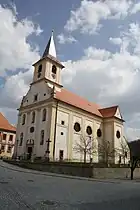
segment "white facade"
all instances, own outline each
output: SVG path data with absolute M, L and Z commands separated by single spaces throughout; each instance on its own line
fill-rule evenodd
M 23 98 L 19 111 L 16 140 L 17 140 L 17 155 L 24 157 L 28 154 L 28 159 L 32 156 L 39 158 L 43 158 L 48 157 L 53 160 L 61 160 L 84 161 L 84 157 L 83 152 L 78 152 L 76 147 L 81 144 L 82 138 L 91 140 L 91 146 L 94 150 L 91 155 L 87 152 L 86 161 L 98 162 L 103 161 L 103 157 L 99 155 L 99 146 L 104 144 L 105 141 L 109 142 L 112 148 L 114 148 L 120 151 L 120 141 L 123 137 L 123 123 L 119 108 L 118 107 L 113 117 L 105 119 L 104 118 L 85 111 L 77 107 L 72 106 L 54 98 L 56 91 L 62 91 L 61 81 L 60 79 L 63 66 L 57 59 L 53 49 L 48 49 L 45 51 L 50 53 L 34 64 L 34 72 L 33 81 L 30 86 L 28 93 Z M 120 152 L 118 152 L 113 158 L 113 162 L 118 163 Z M 53 38 L 50 39 L 50 45 L 46 47 L 53 48 Z M 75 130 L 75 124 L 81 125 L 78 131 Z M 119 132 L 120 136 L 116 137 L 116 132 Z M 89 128 L 90 133 L 87 134 L 87 128 Z M 52 51 L 54 55 L 50 55 Z M 126 162 L 128 162 L 128 158 L 126 158 Z

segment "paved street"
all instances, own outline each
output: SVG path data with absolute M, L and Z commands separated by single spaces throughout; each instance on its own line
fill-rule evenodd
M 18 167 L 9 165 L 3 162 L 0 162 L 0 210 L 35 209 L 60 210 L 91 210 L 95 209 L 103 210 L 101 209 L 114 210 L 122 209 L 131 210 L 140 210 L 140 183 L 138 182 L 123 181 L 109 182 L 102 182 L 82 180 L 62 178 L 63 177 L 54 177 L 37 174 L 30 173 L 30 170 L 22 169 L 23 172 L 17 171 Z M 8 167 L 12 169 L 6 168 Z

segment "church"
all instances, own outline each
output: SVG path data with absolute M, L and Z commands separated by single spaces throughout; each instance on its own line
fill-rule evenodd
M 97 104 L 89 101 L 64 88 L 61 83 L 61 76 L 64 66 L 57 58 L 56 49 L 53 35 L 53 31 L 42 57 L 37 62 L 33 64 L 34 70 L 34 75 L 27 94 L 22 99 L 19 109 L 16 137 L 16 147 L 15 151 L 17 157 L 24 158 L 28 156 L 29 160 L 32 157 L 41 159 L 45 158 L 49 158 L 49 160 L 60 161 L 58 160 L 69 161 L 76 161 L 97 162 L 104 161 L 105 154 L 110 152 L 109 159 L 114 163 L 122 162 L 121 153 L 122 152 L 116 153 L 115 150 L 117 148 L 121 151 L 121 141 L 127 148 L 127 144 L 125 140 L 124 129 L 124 122 L 118 105 L 104 108 Z M 127 152 L 125 153 L 126 161 L 128 161 Z M 101 147 L 104 148 L 101 156 Z

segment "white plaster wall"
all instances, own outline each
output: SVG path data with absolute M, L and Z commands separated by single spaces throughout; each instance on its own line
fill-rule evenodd
M 56 134 L 55 151 L 55 159 L 58 160 L 59 160 L 59 154 L 60 150 L 63 150 L 63 157 L 64 159 L 68 159 L 68 128 L 69 118 L 69 114 L 67 112 L 63 111 L 60 111 L 58 108 L 57 117 L 57 121 Z M 64 121 L 64 125 L 62 125 L 62 121 Z M 62 134 L 64 135 L 61 135 Z
M 22 106 L 24 107 L 28 105 L 35 104 L 37 102 L 45 100 L 49 98 L 50 96 L 51 90 L 53 89 L 49 88 L 48 88 L 47 84 L 43 81 L 41 82 L 39 82 L 32 85 L 29 90 L 27 94 L 24 98 Z M 38 94 L 38 98 L 37 101 L 34 102 L 34 97 L 37 93 Z
M 83 118 L 84 120 L 83 124 L 84 124 L 83 128 L 83 132 L 87 141 L 90 141 L 91 139 L 91 150 L 92 150 L 94 151 L 90 153 L 92 154 L 87 153 L 86 161 L 89 162 L 90 162 L 90 158 L 94 159 L 93 160 L 93 162 L 97 162 L 98 155 L 97 140 L 94 136 L 95 131 L 94 120 L 90 120 L 87 118 Z M 88 126 L 90 126 L 92 130 L 92 134 L 90 135 L 87 134 L 86 130 Z M 82 156 L 82 160 L 84 161 L 84 156 Z
M 99 148 L 100 145 L 102 145 L 104 138 L 104 134 L 103 123 L 98 121 L 95 121 L 94 137 L 95 143 L 97 148 Z M 98 155 L 95 156 L 96 160 L 95 162 L 98 162 L 102 160 L 102 158 L 99 154 L 98 152 Z M 98 137 L 97 134 L 97 130 L 100 129 L 101 129 L 102 134 L 101 137 Z
M 37 127 L 35 135 L 36 135 L 35 138 L 35 155 L 38 157 L 43 157 L 45 156 L 45 152 L 47 149 L 47 142 L 50 136 L 50 128 L 51 112 L 51 107 L 47 107 L 46 105 L 47 114 L 46 117 L 46 121 L 42 121 L 42 115 L 43 109 L 46 107 L 42 107 L 44 108 L 38 110 L 38 116 L 37 125 L 36 125 Z M 41 135 L 41 130 L 44 130 L 44 144 L 42 145 L 40 145 Z
M 110 121 L 106 121 L 104 124 L 104 140 L 106 144 L 109 140 L 110 144 L 110 155 L 112 152 L 112 157 L 109 157 L 109 160 L 112 162 L 114 162 L 114 156 L 113 158 L 114 154 L 113 156 L 114 148 L 114 121 L 112 120 L 108 120 Z
M 52 61 L 47 61 L 46 64 L 46 68 L 45 77 L 49 79 L 54 82 L 58 83 L 59 85 L 61 83 L 60 79 L 61 79 L 60 75 L 61 71 L 61 68 Z M 56 76 L 54 79 L 52 76 L 52 66 L 55 65 L 57 69 Z
M 84 135 L 82 134 L 83 126 L 83 121 L 82 116 L 74 115 L 74 114 L 73 112 L 73 117 L 71 127 L 71 132 L 73 133 L 72 138 L 72 158 L 74 161 L 78 161 L 82 160 L 82 154 L 79 153 L 81 152 L 77 152 L 77 148 L 78 148 L 77 144 L 80 144 L 81 139 L 81 135 Z M 77 133 L 74 129 L 74 125 L 77 121 L 80 125 L 81 126 L 81 130 L 78 132 Z
M 127 146 L 128 145 L 127 144 L 124 138 L 124 129 L 123 125 L 115 122 L 114 125 L 114 147 L 117 152 L 116 151 L 115 158 L 115 163 L 117 164 L 119 160 L 119 155 L 121 155 L 121 151 L 123 150 L 121 145 L 122 143 L 124 147 L 126 144 L 127 149 L 128 148 L 128 152 L 129 151 L 129 149 Z M 116 135 L 117 129 L 120 133 L 120 138 L 117 138 Z M 128 163 L 129 159 L 129 154 L 130 156 L 129 152 L 128 153 L 128 158 L 125 159 L 125 162 Z M 121 158 L 121 162 L 123 165 L 123 158 Z
M 20 114 L 19 112 L 18 123 L 19 121 L 17 128 L 18 126 L 18 129 L 16 135 L 16 140 L 18 140 L 17 153 L 18 156 L 22 155 L 24 153 L 24 149 L 26 142 L 25 144 L 26 135 L 28 127 L 29 118 L 29 114 L 26 113 L 28 112 L 24 112 Z M 19 146 L 20 142 L 20 136 L 22 132 L 23 134 L 23 142 L 22 146 Z M 24 113 L 26 116 L 25 124 L 23 126 L 22 124 L 22 120 Z
M 55 159 L 58 160 L 59 160 L 60 149 L 61 150 L 63 150 L 63 157 L 64 161 L 66 159 L 68 159 L 67 146 L 67 128 L 65 127 L 63 127 L 59 125 L 57 125 L 56 132 L 56 137 L 55 152 Z M 63 135 L 60 134 L 63 133 Z

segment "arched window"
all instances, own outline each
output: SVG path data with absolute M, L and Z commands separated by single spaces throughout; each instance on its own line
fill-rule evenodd
M 44 130 L 41 130 L 41 134 L 40 145 L 43 145 L 44 143 Z
M 52 67 L 52 73 L 55 74 L 56 74 L 57 70 L 56 66 L 54 64 Z
M 38 68 L 38 78 L 42 77 L 41 76 L 42 68 L 42 64 L 40 64 Z
M 35 121 L 35 112 L 33 110 L 32 115 L 32 123 L 36 122 Z
M 20 141 L 19 146 L 22 146 L 23 142 L 23 133 L 21 133 L 20 136 Z
M 42 115 L 42 121 L 46 121 L 46 109 L 44 109 Z
M 26 120 L 26 114 L 23 114 L 22 121 L 22 125 L 24 125 Z

